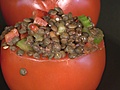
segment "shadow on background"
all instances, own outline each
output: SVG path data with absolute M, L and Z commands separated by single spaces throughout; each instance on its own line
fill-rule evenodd
M 103 31 L 105 35 L 106 51 L 106 67 L 100 84 L 97 90 L 120 90 L 120 4 L 119 6 L 120 1 L 118 0 L 101 0 L 101 10 L 100 17 L 98 23 L 98 25 L 97 26 L 101 28 Z
M 106 46 L 106 64 L 105 71 L 104 71 L 102 79 L 100 84 L 97 90 L 120 90 L 120 69 L 119 71 L 120 65 L 120 57 L 119 59 L 120 55 L 119 53 L 120 51 L 120 45 L 119 45 L 110 39 L 109 38 L 105 38 Z

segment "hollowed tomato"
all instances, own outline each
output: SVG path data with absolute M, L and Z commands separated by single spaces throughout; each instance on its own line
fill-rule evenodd
M 66 58 L 58 60 L 50 60 L 46 59 L 42 60 L 43 59 L 37 60 L 32 58 L 27 56 L 28 55 L 20 56 L 16 55 L 16 53 L 11 51 L 9 50 L 11 49 L 5 49 L 1 48 L 1 65 L 3 74 L 6 81 L 10 89 L 11 90 L 96 90 L 97 87 L 100 81 L 104 70 L 105 64 L 105 49 L 103 41 L 100 45 L 100 47 L 101 49 L 91 53 L 87 55 L 84 55 L 74 59 L 71 59 L 71 60 L 66 57 Z
M 30 17 L 32 16 L 32 12 L 37 9 L 41 10 L 42 11 L 48 11 L 48 10 L 58 6 L 62 8 L 65 13 L 72 12 L 74 16 L 81 16 L 79 15 L 83 14 L 87 16 L 90 16 L 92 19 L 93 23 L 97 23 L 100 11 L 100 0 L 9 0 L 11 1 L 7 0 L 0 0 L 1 2 L 1 10 L 6 21 L 8 25 L 14 25 L 16 22 L 21 21 L 25 18 Z

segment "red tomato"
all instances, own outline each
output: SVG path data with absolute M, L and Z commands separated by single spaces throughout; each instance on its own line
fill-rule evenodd
M 29 25 L 29 27 L 32 31 L 37 32 L 39 28 L 38 27 L 38 26 L 32 23 L 32 24 Z
M 39 17 L 35 17 L 34 23 L 39 25 L 42 26 L 47 26 L 48 23 L 46 21 Z
M 103 41 L 100 45 L 101 49 L 91 53 L 91 54 L 81 56 L 72 60 L 68 59 L 67 57 L 63 59 L 57 60 L 50 60 L 46 59 L 42 60 L 43 59 L 38 60 L 31 58 L 26 55 L 22 56 L 18 56 L 15 52 L 10 51 L 10 49 L 6 49 L 6 50 L 1 48 L 2 53 L 1 54 L 1 59 L 2 57 L 1 63 L 2 71 L 5 79 L 8 85 L 11 90 L 96 90 L 97 87 L 101 79 L 105 65 L 105 49 Z M 21 70 L 22 74 L 21 76 L 20 72 Z
M 87 16 L 90 16 L 92 19 L 93 23 L 97 23 L 100 11 L 100 0 L 9 0 L 11 1 L 7 0 L 1 0 L 1 10 L 6 21 L 8 25 L 13 25 L 17 22 L 20 21 L 25 18 L 30 17 L 32 16 L 32 12 L 36 10 L 37 9 L 41 10 L 41 14 L 40 15 L 40 16 L 45 14 L 42 11 L 49 11 L 49 9 L 51 9 L 57 6 L 61 7 L 65 13 L 67 13 L 72 12 L 74 16 L 81 16 L 79 15 L 83 14 Z
M 19 35 L 18 30 L 16 29 L 12 29 L 10 32 L 5 35 L 5 40 L 6 42 L 10 42 L 14 37 L 18 37 Z

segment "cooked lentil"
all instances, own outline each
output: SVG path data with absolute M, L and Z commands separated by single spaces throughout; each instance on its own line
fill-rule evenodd
M 17 55 L 22 56 L 25 52 L 23 50 L 19 49 L 17 52 Z
M 24 68 L 20 68 L 20 71 L 19 71 L 22 76 L 24 76 L 28 73 L 26 69 Z
M 33 56 L 33 58 L 38 59 L 41 57 L 39 56 L 47 57 L 50 59 L 54 58 L 57 59 L 64 58 L 67 54 L 71 59 L 82 55 L 85 54 L 89 53 L 98 49 L 98 44 L 102 41 L 103 37 L 104 36 L 102 32 L 99 28 L 95 28 L 94 24 L 91 22 L 91 18 L 83 15 L 81 16 L 73 16 L 71 12 L 67 14 L 66 15 L 60 7 L 56 7 L 53 9 L 49 10 L 47 15 L 42 17 L 42 19 L 46 21 L 48 23 L 47 26 L 41 26 L 34 23 L 34 21 L 35 17 L 30 18 L 26 18 L 21 22 L 16 23 L 14 26 L 7 26 L 0 36 L 0 40 L 2 40 L 4 39 L 6 34 L 10 32 L 11 30 L 15 28 L 17 29 L 19 33 L 19 37 L 14 37 L 11 41 L 7 42 L 3 42 L 2 45 L 3 49 L 7 49 L 10 48 L 12 52 L 13 51 L 16 51 L 16 53 L 20 56 L 24 55 L 24 53 L 27 53 L 28 56 Z M 31 31 L 30 25 L 35 25 L 37 28 L 36 32 L 32 30 Z M 27 36 L 23 38 L 25 40 L 22 40 L 20 36 L 24 34 L 27 34 Z M 91 47 L 86 47 L 87 42 L 91 44 Z M 22 76 L 24 72 L 24 70 L 22 70 L 22 68 L 20 72 Z M 17 50 L 17 48 L 21 48 L 19 49 Z M 50 17 L 53 16 L 55 17 Z M 28 49 L 27 47 L 28 45 Z

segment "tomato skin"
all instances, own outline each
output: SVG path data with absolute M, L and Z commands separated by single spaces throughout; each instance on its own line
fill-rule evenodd
M 94 24 L 96 24 L 97 23 L 100 11 L 100 0 L 10 0 L 12 1 L 6 0 L 1 0 L 1 10 L 6 21 L 8 25 L 13 25 L 17 22 L 23 20 L 25 18 L 30 17 L 32 16 L 32 12 L 36 10 L 37 9 L 41 10 L 41 11 L 46 11 L 46 12 L 50 10 L 48 9 L 52 9 L 57 6 L 61 7 L 65 13 L 67 13 L 72 12 L 74 16 L 79 16 L 83 14 L 91 17 Z M 44 15 L 43 12 L 41 12 L 41 15 L 39 16 Z
M 96 90 L 97 87 L 100 81 L 104 70 L 105 64 L 105 48 L 103 44 L 103 42 L 101 45 L 102 49 L 91 53 L 91 54 L 86 55 L 70 60 L 67 58 L 59 60 L 37 60 L 26 56 L 26 55 L 21 57 L 21 56 L 16 55 L 16 53 L 15 52 L 11 52 L 10 49 L 3 50 L 1 47 L 1 54 L 2 58 L 1 65 L 3 74 L 6 81 L 8 85 L 11 90 L 53 90 Z M 19 71 L 20 71 L 21 68 L 25 68 L 27 70 L 27 74 L 24 76 L 20 75 Z

